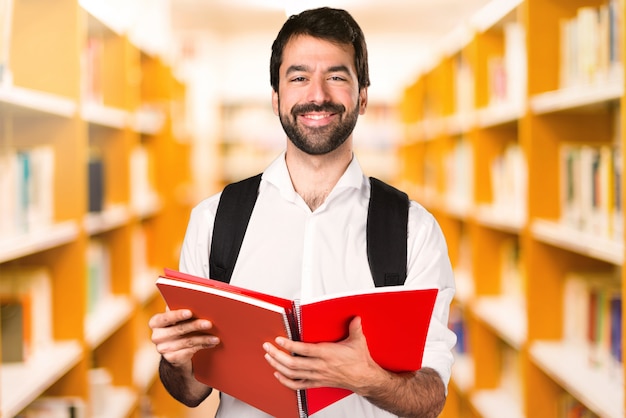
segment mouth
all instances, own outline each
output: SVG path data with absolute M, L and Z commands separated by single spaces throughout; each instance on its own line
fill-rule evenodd
M 330 123 L 343 112 L 343 105 L 328 103 L 327 104 L 321 105 L 309 104 L 295 107 L 292 111 L 295 117 L 299 119 L 304 125 L 312 127 L 321 127 Z
M 330 118 L 336 114 L 334 113 L 327 112 L 323 113 L 306 113 L 299 115 L 303 118 L 307 120 L 314 121 L 322 121 Z

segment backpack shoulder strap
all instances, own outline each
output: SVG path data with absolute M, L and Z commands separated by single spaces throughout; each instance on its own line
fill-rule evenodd
M 405 193 L 375 178 L 370 177 L 371 191 L 367 223 L 367 254 L 371 272 L 377 287 L 403 284 L 406 278 L 407 243 L 407 227 L 409 200 Z M 227 185 L 222 193 L 216 214 L 209 258 L 210 278 L 225 282 L 230 281 L 252 211 L 255 205 L 261 178 L 261 174 Z
M 371 190 L 367 221 L 367 252 L 370 268 L 376 287 L 402 285 L 406 279 L 407 271 L 407 233 L 409 201 L 407 194 L 375 178 L 370 177 Z
M 238 182 L 227 185 L 221 195 L 215 218 L 209 258 L 210 278 L 228 283 L 230 281 L 254 205 L 255 205 L 262 174 L 254 176 Z

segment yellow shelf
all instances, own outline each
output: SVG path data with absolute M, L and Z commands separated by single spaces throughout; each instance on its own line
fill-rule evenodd
M 601 416 L 615 417 L 624 415 L 624 364 L 613 359 L 604 373 L 589 367 L 584 347 L 580 350 L 564 344 L 564 307 L 571 303 L 566 287 L 568 278 L 579 272 L 590 277 L 587 286 L 599 286 L 593 276 L 618 275 L 622 295 L 626 294 L 623 266 L 626 254 L 622 229 L 626 216 L 613 199 L 626 193 L 622 172 L 616 174 L 626 160 L 625 135 L 626 113 L 624 64 L 608 57 L 624 56 L 626 11 L 621 8 L 612 12 L 622 26 L 613 31 L 620 34 L 611 54 L 590 54 L 577 62 L 566 63 L 564 26 L 577 19 L 610 16 L 607 5 L 623 7 L 624 1 L 602 0 L 513 0 L 492 2 L 466 25 L 474 30 L 469 37 L 461 30 L 455 45 L 440 51 L 440 59 L 408 85 L 400 105 L 405 139 L 399 149 L 402 163 L 399 183 L 437 218 L 447 239 L 450 258 L 456 273 L 457 291 L 451 325 L 462 330 L 464 352 L 458 354 L 451 381 L 452 397 L 444 412 L 444 417 L 558 416 L 568 398 Z M 569 181 L 572 170 L 567 171 L 569 149 L 584 149 L 603 171 L 602 180 Z M 586 32 L 573 51 L 609 52 L 609 45 L 599 44 L 594 49 L 583 43 L 595 37 Z M 581 200 L 599 193 L 603 198 L 590 210 L 591 199 Z M 581 62 L 594 63 L 576 72 L 572 69 Z M 566 190 L 580 192 L 578 201 L 565 194 Z M 591 213 L 590 219 L 583 219 L 578 213 Z M 591 322 L 578 326 L 592 329 Z
M 11 417 L 16 415 L 26 406 L 40 395 L 79 362 L 83 354 L 79 341 L 65 341 L 56 343 L 40 351 L 26 363 L 3 364 L 0 373 L 0 394 L 3 400 L 0 412 L 2 417 Z
M 151 342 L 147 324 L 151 315 L 165 308 L 153 283 L 162 267 L 176 265 L 191 203 L 179 192 L 191 184 L 190 147 L 178 128 L 185 121 L 186 85 L 174 76 L 174 69 L 159 56 L 140 49 L 125 29 L 90 13 L 97 2 L 78 2 L 74 0 L 13 0 L 8 62 L 0 62 L 10 76 L 0 82 L 0 167 L 2 171 L 0 217 L 7 220 L 0 227 L 0 271 L 38 270 L 49 279 L 50 346 L 29 348 L 23 362 L 0 365 L 0 418 L 13 418 L 39 397 L 65 397 L 80 400 L 90 411 L 101 399 L 91 391 L 92 369 L 101 369 L 111 380 L 104 403 L 111 408 L 100 413 L 105 417 L 138 418 L 145 402 L 151 403 L 155 416 L 180 416 L 181 404 L 162 396 L 157 377 L 159 356 Z M 88 201 L 100 188 L 103 211 L 89 212 Z M 27 288 L 29 297 L 41 297 L 33 288 Z M 176 172 L 157 170 L 161 167 L 177 167 Z M 103 169 L 100 174 L 94 161 L 101 161 Z M 98 173 L 102 177 L 101 189 L 95 181 Z M 100 290 L 96 283 L 108 284 Z M 119 17 L 118 9 L 109 16 Z M 137 157 L 136 149 L 146 152 Z M 25 192 L 32 186 L 33 196 Z

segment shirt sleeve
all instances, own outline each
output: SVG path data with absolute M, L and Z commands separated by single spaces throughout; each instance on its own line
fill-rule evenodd
M 209 277 L 209 246 L 211 241 L 216 210 L 219 202 L 219 195 L 215 195 L 204 200 L 192 209 L 183 242 L 179 262 L 179 271 L 202 277 Z
M 448 328 L 448 321 L 450 305 L 455 293 L 455 284 L 446 242 L 442 230 L 433 216 L 417 203 L 412 201 L 409 214 L 408 241 L 408 262 L 406 286 L 417 288 L 437 288 L 439 292 L 435 304 L 429 328 L 422 362 L 422 366 L 432 368 L 438 372 L 447 388 L 450 378 L 453 361 L 452 349 L 456 343 L 456 335 Z

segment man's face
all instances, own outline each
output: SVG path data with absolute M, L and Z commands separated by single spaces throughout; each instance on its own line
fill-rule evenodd
M 280 79 L 278 92 L 273 92 L 272 101 L 274 111 L 279 117 L 284 130 L 291 141 L 296 147 L 307 154 L 320 155 L 332 152 L 343 144 L 351 135 L 359 115 L 364 113 L 367 102 L 367 89 L 359 91 L 358 80 L 354 64 L 354 51 L 352 45 L 340 45 L 305 35 L 290 39 L 283 52 L 283 61 L 279 70 Z

